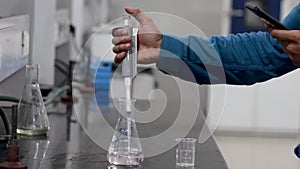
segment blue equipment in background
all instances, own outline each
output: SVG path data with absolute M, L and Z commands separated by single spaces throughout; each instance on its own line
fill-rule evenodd
M 93 85 L 95 89 L 95 95 L 98 106 L 109 106 L 110 98 L 110 87 L 112 72 L 112 66 L 113 64 L 114 63 L 105 61 L 106 62 L 101 61 L 97 61 L 100 60 L 95 57 L 91 59 L 94 60 L 91 62 L 90 69 L 93 80 L 94 84 Z

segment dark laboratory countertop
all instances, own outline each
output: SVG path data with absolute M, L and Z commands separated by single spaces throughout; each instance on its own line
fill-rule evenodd
M 99 146 L 95 140 L 89 136 L 89 125 L 95 123 L 93 120 L 95 114 L 88 113 L 99 107 L 86 101 L 93 97 L 79 98 L 79 102 L 74 105 L 70 104 L 55 103 L 47 107 L 51 129 L 46 139 L 19 139 L 18 143 L 20 146 L 20 157 L 21 161 L 27 164 L 29 169 L 33 168 L 48 169 L 62 169 L 66 168 L 79 169 L 93 169 L 97 168 L 102 169 L 120 169 L 125 167 L 110 166 L 106 160 L 107 151 Z M 196 143 L 196 152 L 195 169 L 228 169 L 227 165 L 218 147 L 214 138 L 210 137 L 205 143 Z M 165 131 L 170 128 L 176 118 L 174 114 L 179 108 L 180 103 L 175 100 L 168 100 L 165 110 L 157 119 L 149 123 L 137 123 L 139 135 L 144 138 L 156 135 Z M 175 148 L 173 148 L 153 157 L 146 157 L 141 165 L 135 168 L 152 169 L 175 169 Z M 103 112 L 103 116 L 113 128 L 117 120 L 118 114 L 112 103 L 108 106 L 103 106 L 99 109 Z M 189 137 L 198 138 L 204 123 L 204 117 L 201 111 L 195 119 L 196 121 L 188 134 Z M 144 100 L 136 100 L 137 109 L 144 110 L 148 109 L 150 105 L 148 101 Z M 5 152 L 1 152 L 1 161 L 5 160 Z M 161 140 L 156 140 L 155 144 L 159 145 Z M 172 135 L 176 137 L 176 132 Z M 111 140 L 110 136 L 107 140 Z M 144 150 L 145 145 L 142 144 Z M 98 137 L 101 137 L 101 132 Z M 171 135 L 170 139 L 173 139 Z

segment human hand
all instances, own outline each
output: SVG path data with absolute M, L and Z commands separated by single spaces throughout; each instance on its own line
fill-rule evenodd
M 273 37 L 277 39 L 279 43 L 283 46 L 283 50 L 287 53 L 289 57 L 292 61 L 293 63 L 296 67 L 300 67 L 300 30 L 280 30 L 274 29 L 269 26 L 268 25 L 268 30 L 272 36 Z
M 125 11 L 130 14 L 137 19 L 140 25 L 139 24 L 138 39 L 138 63 L 146 64 L 155 63 L 157 60 L 159 56 L 162 38 L 162 36 L 160 32 L 150 17 L 146 16 L 140 9 L 130 8 L 125 8 Z M 131 40 L 132 40 L 130 36 L 128 36 L 127 31 L 124 29 L 119 29 L 113 32 L 113 37 L 112 42 L 115 46 L 113 48 L 113 52 L 116 53 L 114 60 L 116 63 L 120 63 L 125 58 L 126 54 L 126 52 L 130 49 L 131 45 Z

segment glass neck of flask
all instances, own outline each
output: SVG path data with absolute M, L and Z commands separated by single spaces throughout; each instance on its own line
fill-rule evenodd
M 133 114 L 135 103 L 136 100 L 134 99 L 127 100 L 126 98 L 121 98 L 117 101 L 119 101 L 119 112 L 121 115 L 122 116 L 126 118 L 130 118 L 129 119 L 133 118 Z M 128 107 L 129 105 L 129 109 Z
M 38 84 L 39 67 L 39 66 L 40 65 L 26 65 L 26 79 L 28 83 L 34 84 Z

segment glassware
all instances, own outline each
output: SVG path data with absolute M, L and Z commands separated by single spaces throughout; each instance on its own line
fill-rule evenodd
M 115 165 L 109 165 L 108 164 L 107 169 L 142 169 L 142 166 L 141 165 L 137 166 L 129 166 L 131 167 L 126 166 L 122 166 L 118 165 L 119 166 Z
M 137 129 L 133 115 L 132 111 L 127 113 L 126 108 L 127 104 L 128 105 L 125 98 L 121 98 L 120 100 L 119 98 L 119 113 L 120 113 L 118 121 L 116 125 L 114 134 L 108 151 L 107 158 L 110 164 L 119 165 L 135 166 L 140 165 L 144 158 L 142 149 L 138 135 Z M 130 102 L 131 110 L 133 110 L 133 108 L 135 101 L 133 98 Z
M 39 169 L 48 168 L 42 165 L 45 161 L 49 145 L 50 145 L 50 141 L 47 139 L 29 139 L 31 140 L 24 141 L 22 142 L 21 147 L 24 147 L 20 149 L 20 154 L 26 154 L 26 157 L 21 160 L 28 165 L 28 169 Z M 25 147 L 27 148 L 24 148 Z
M 176 141 L 178 143 L 176 151 L 176 166 L 185 167 L 189 167 L 194 166 L 195 160 L 195 145 L 196 139 L 192 138 L 177 138 Z
M 176 166 L 175 169 L 195 169 L 195 167 L 193 166 Z
M 18 118 L 17 133 L 19 134 L 31 136 L 39 135 L 43 135 L 47 133 L 50 128 L 49 127 L 49 123 L 47 113 L 44 104 L 39 85 L 38 81 L 39 65 L 26 65 L 26 79 L 23 91 L 23 93 L 18 105 Z

